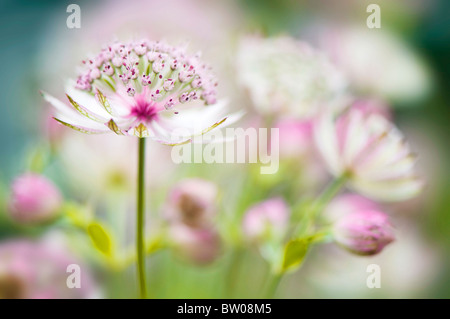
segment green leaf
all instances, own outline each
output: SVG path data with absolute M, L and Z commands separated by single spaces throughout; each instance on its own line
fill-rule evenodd
M 110 256 L 112 252 L 112 245 L 110 236 L 107 232 L 100 224 L 96 223 L 91 223 L 91 224 L 87 226 L 87 232 L 91 239 L 95 247 L 101 252 L 106 255 Z
M 82 229 L 85 229 L 88 224 L 86 216 L 86 208 L 79 205 L 73 202 L 67 202 L 63 204 L 62 210 L 64 214 L 69 220 L 71 224 Z
M 49 157 L 48 150 L 44 149 L 44 147 L 39 147 L 32 151 L 30 155 L 29 160 L 29 170 L 38 173 L 42 173 L 44 170 L 49 161 Z
M 296 270 L 302 263 L 307 253 L 310 241 L 309 239 L 293 239 L 288 242 L 285 247 L 284 251 L 282 267 L 282 272 L 291 271 Z

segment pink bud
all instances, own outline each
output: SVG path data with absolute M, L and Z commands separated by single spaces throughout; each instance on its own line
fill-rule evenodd
M 279 238 L 283 235 L 287 228 L 290 214 L 287 206 L 283 199 L 279 198 L 273 198 L 252 206 L 246 213 L 243 220 L 243 226 L 242 224 L 244 235 L 249 239 L 255 241 L 260 241 L 266 239 L 274 239 Z
M 216 207 L 217 189 L 216 185 L 208 181 L 200 179 L 187 179 L 180 182 L 170 191 L 168 202 L 165 209 L 165 212 L 168 219 L 173 222 L 180 222 L 192 227 L 200 227 L 210 225 L 216 213 Z
M 62 202 L 62 198 L 59 190 L 52 182 L 45 177 L 41 175 L 31 173 L 27 173 L 15 179 L 11 187 L 12 192 L 9 207 L 11 217 L 18 222 L 25 223 L 44 222 L 56 216 L 59 212 Z
M 335 241 L 340 245 L 352 252 L 361 255 L 374 255 L 380 252 L 387 245 L 395 240 L 395 238 L 391 224 L 387 215 L 378 211 L 371 210 L 352 213 L 339 220 L 334 226 L 333 230 Z
M 192 228 L 181 224 L 175 224 L 170 229 L 170 237 L 175 250 L 179 256 L 187 260 L 196 264 L 203 265 L 213 262 L 221 254 L 221 242 L 219 234 L 212 228 L 204 228 L 200 229 L 196 228 Z

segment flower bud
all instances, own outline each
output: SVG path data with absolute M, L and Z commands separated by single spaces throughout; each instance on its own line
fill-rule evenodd
M 29 223 L 44 222 L 53 218 L 57 215 L 62 204 L 62 198 L 59 189 L 49 180 L 45 177 L 41 175 L 31 173 L 27 173 L 16 178 L 13 182 L 11 189 L 12 193 L 9 205 L 9 210 L 12 218 L 18 222 L 23 223 Z
M 184 259 L 199 265 L 205 265 L 214 261 L 221 254 L 221 240 L 216 230 L 212 228 L 193 228 L 180 224 L 172 225 L 168 234 L 177 254 Z
M 200 179 L 187 179 L 177 184 L 172 190 L 171 190 L 165 212 L 168 219 L 172 222 L 180 222 L 191 227 L 202 227 L 211 224 L 213 218 L 216 212 L 216 207 L 217 189 L 216 185 L 208 181 Z
M 391 224 L 387 215 L 378 211 L 370 210 L 352 213 L 345 216 L 336 223 L 333 230 L 335 241 L 343 247 L 356 254 L 363 255 L 374 255 L 380 252 L 387 245 L 395 240 L 395 238 Z
M 278 239 L 283 235 L 287 228 L 289 220 L 289 210 L 283 199 L 279 198 L 273 198 L 252 206 L 246 213 L 243 220 L 243 231 L 245 237 L 252 241 L 258 241 L 274 239 Z

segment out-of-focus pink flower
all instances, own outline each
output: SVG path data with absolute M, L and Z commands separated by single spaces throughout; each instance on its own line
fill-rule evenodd
M 291 117 L 303 119 L 310 118 L 324 108 L 338 109 L 343 105 L 342 101 L 346 99 L 345 89 L 347 84 L 340 72 L 331 64 L 323 54 L 315 50 L 305 42 L 301 42 L 289 37 L 271 38 L 246 37 L 241 41 L 237 57 L 238 70 L 237 74 L 242 85 L 248 92 L 256 110 L 262 114 L 271 115 L 287 115 Z
M 314 145 L 312 135 L 312 122 L 308 120 L 281 119 L 275 123 L 274 127 L 279 129 L 279 153 L 281 158 L 301 158 L 310 155 Z
M 73 298 L 75 299 L 96 297 L 97 289 L 87 268 L 81 266 L 80 262 L 69 255 L 64 250 L 58 249 L 44 242 L 34 242 L 26 240 L 15 240 L 0 243 L 0 299 L 6 298 L 13 299 L 60 299 Z M 72 264 L 78 264 L 81 270 L 80 283 L 80 288 L 69 288 L 66 283 L 70 272 L 67 272 L 67 267 Z
M 209 264 L 218 258 L 221 252 L 221 240 L 219 235 L 215 229 L 210 227 L 208 228 L 194 228 L 181 224 L 175 224 L 170 227 L 169 236 L 171 242 L 177 254 L 184 259 L 196 264 L 203 265 Z
M 184 180 L 175 185 L 173 189 L 170 192 L 165 209 L 165 213 L 169 221 L 177 223 L 180 222 L 191 227 L 203 227 L 211 225 L 216 213 L 217 207 L 216 208 L 218 189 L 214 183 L 204 180 L 196 178 Z
M 356 99 L 352 104 L 352 108 L 357 109 L 361 111 L 365 114 L 377 114 L 389 120 L 393 119 L 392 118 L 392 113 L 390 110 L 388 105 L 380 100 L 374 99 Z
M 275 240 L 280 239 L 286 231 L 288 226 L 290 215 L 289 208 L 283 199 L 279 198 L 272 198 L 257 204 L 249 208 L 244 217 L 242 226 L 245 237 L 252 241 Z
M 65 90 L 70 106 L 42 91 L 43 98 L 54 106 L 58 113 L 55 119 L 62 124 L 83 133 L 94 134 L 113 132 L 119 135 L 133 135 L 139 137 L 149 137 L 161 143 L 171 145 L 190 142 L 194 136 L 201 135 L 210 131 L 226 121 L 228 124 L 238 119 L 241 115 L 226 116 L 226 102 L 216 102 L 216 90 L 217 82 L 209 67 L 201 61 L 199 54 L 189 56 L 183 47 L 175 47 L 159 42 L 145 40 L 124 43 L 116 42 L 102 49 L 100 53 L 84 61 L 84 66 L 76 81 L 69 81 Z
M 346 215 L 354 213 L 363 211 L 380 210 L 380 206 L 375 202 L 369 199 L 357 194 L 351 193 L 347 193 L 338 196 L 331 201 L 327 207 L 324 212 L 325 217 L 332 222 L 334 222 Z
M 345 248 L 354 253 L 362 255 L 373 255 L 379 253 L 387 245 L 395 240 L 394 233 L 391 224 L 387 215 L 378 211 L 370 211 L 361 211 L 349 214 L 340 219 L 334 226 L 333 234 L 336 242 Z
M 315 124 L 315 138 L 316 144 L 324 159 L 330 172 L 337 177 L 346 174 L 349 180 L 349 185 L 362 194 L 371 198 L 387 201 L 399 201 L 411 198 L 419 193 L 423 185 L 422 181 L 415 176 L 414 167 L 416 160 L 402 134 L 395 126 L 382 116 L 365 112 L 357 108 L 351 108 L 336 117 L 329 112 L 322 113 Z
M 53 218 L 58 214 L 62 204 L 62 198 L 59 189 L 48 179 L 42 175 L 31 173 L 27 173 L 16 178 L 13 182 L 11 188 L 11 197 L 9 205 L 9 210 L 12 218 L 18 222 L 25 223 L 45 222 Z

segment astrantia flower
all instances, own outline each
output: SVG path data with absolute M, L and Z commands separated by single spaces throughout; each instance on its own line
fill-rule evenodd
M 254 37 L 247 37 L 241 41 L 238 53 L 238 76 L 242 84 L 248 92 L 255 108 L 263 114 L 276 115 L 285 114 L 299 118 L 308 118 L 315 114 L 323 107 L 339 107 L 341 101 L 344 97 L 346 82 L 338 70 L 328 61 L 326 57 L 312 48 L 308 44 L 287 37 L 266 39 Z
M 415 157 L 412 153 L 401 132 L 383 116 L 369 113 L 357 108 L 351 108 L 339 116 L 335 117 L 327 111 L 318 118 L 315 129 L 315 137 L 316 143 L 331 173 L 338 177 L 346 175 L 352 187 L 364 195 L 376 199 L 388 201 L 395 201 L 408 199 L 416 195 L 421 189 L 423 183 L 415 175 L 414 171 Z
M 362 255 L 373 255 L 378 253 L 387 245 L 395 240 L 395 238 L 392 227 L 386 214 L 376 211 L 361 211 L 347 215 L 344 217 L 335 224 L 333 231 L 334 236 L 337 243 L 354 253 Z
M 191 56 L 186 54 L 182 48 L 169 46 L 162 43 L 143 40 L 138 42 L 122 43 L 118 42 L 106 47 L 97 55 L 84 61 L 82 70 L 76 81 L 69 82 L 66 87 L 66 94 L 69 104 L 64 103 L 44 92 L 43 97 L 59 111 L 55 119 L 63 124 L 80 132 L 94 134 L 112 131 L 120 135 L 134 135 L 140 137 L 149 137 L 166 144 L 173 144 L 189 142 L 193 136 L 205 133 L 226 121 L 231 122 L 223 113 L 225 103 L 216 101 L 216 89 L 217 83 L 211 72 L 210 68 L 199 59 L 199 55 Z

